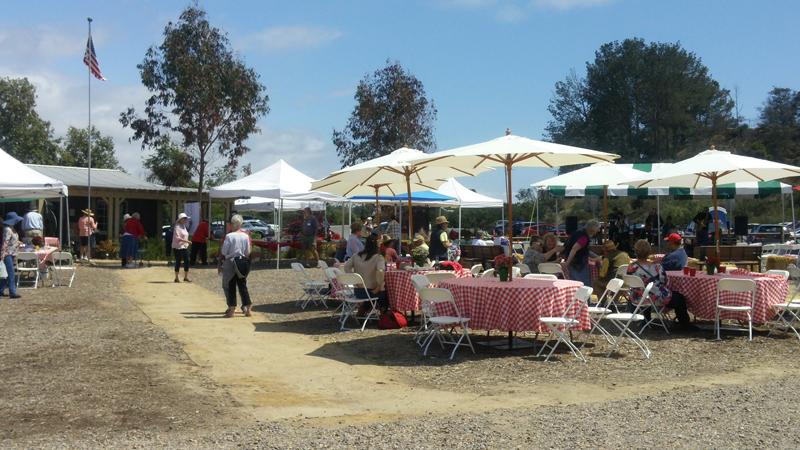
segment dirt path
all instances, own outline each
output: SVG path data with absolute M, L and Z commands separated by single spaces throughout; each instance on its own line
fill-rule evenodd
M 122 288 L 151 320 L 184 346 L 185 351 L 214 381 L 227 388 L 236 401 L 251 410 L 258 419 L 274 419 L 303 417 L 323 419 L 346 418 L 351 421 L 398 415 L 418 415 L 430 412 L 451 412 L 456 404 L 461 411 L 478 411 L 507 408 L 585 403 L 622 399 L 673 388 L 755 383 L 787 371 L 777 367 L 750 368 L 737 372 L 670 382 L 607 385 L 603 390 L 592 384 L 570 383 L 569 388 L 559 385 L 537 385 L 535 389 L 521 385 L 497 385 L 497 394 L 485 395 L 461 391 L 455 386 L 453 391 L 416 387 L 401 374 L 389 367 L 366 364 L 355 355 L 344 355 L 336 360 L 311 355 L 322 345 L 307 335 L 280 332 L 256 333 L 256 323 L 269 321 L 265 315 L 256 312 L 251 320 L 239 315 L 233 319 L 221 318 L 225 307 L 221 295 L 192 283 L 175 284 L 171 280 L 172 272 L 162 267 L 121 272 Z M 358 364 L 346 364 L 347 360 L 358 360 Z

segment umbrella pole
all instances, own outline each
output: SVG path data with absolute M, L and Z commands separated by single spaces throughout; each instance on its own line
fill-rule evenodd
M 797 229 L 795 225 L 796 224 L 795 211 L 793 194 L 794 190 L 792 190 L 794 189 L 790 190 L 790 194 L 792 219 L 792 225 L 790 228 L 794 236 L 792 236 L 792 241 L 796 243 L 796 233 Z
M 403 251 L 402 244 L 402 231 L 401 229 L 400 237 L 398 241 L 398 252 L 401 257 L 402 255 L 402 249 Z M 402 213 L 403 207 L 402 209 L 402 204 L 400 204 L 398 209 L 399 211 L 399 223 L 401 224 L 401 228 L 402 228 L 402 222 L 403 218 Z M 393 209 L 394 207 L 394 202 L 393 204 Z
M 405 176 L 406 180 L 408 200 L 407 205 L 408 219 L 407 217 L 408 222 L 408 226 L 409 240 L 413 242 L 413 223 L 412 200 L 410 182 L 410 173 L 406 173 Z
M 375 221 L 378 225 L 379 230 L 380 228 L 381 212 L 380 207 L 379 190 L 379 186 L 374 187 L 375 191 L 376 207 L 376 211 L 375 215 L 376 219 Z
M 716 174 L 711 177 L 712 185 L 712 199 L 714 211 L 715 237 L 715 242 L 717 258 L 719 258 L 720 253 L 720 232 L 718 212 L 717 182 L 717 178 Z
M 660 209 L 660 196 L 656 194 L 657 206 L 657 222 L 658 226 L 657 233 L 657 245 L 659 249 L 660 251 L 661 249 L 662 243 L 661 238 L 662 240 L 662 235 Z
M 458 236 L 459 242 L 461 239 L 462 219 L 461 211 L 461 207 L 459 204 L 458 215 L 458 221 L 459 227 Z
M 603 195 L 603 219 L 606 227 L 606 231 L 608 228 L 608 185 L 604 186 Z
M 512 194 L 512 162 L 505 162 L 506 172 L 506 187 L 507 191 L 508 211 L 508 229 L 509 245 L 511 248 L 511 242 L 513 239 L 513 217 Z
M 540 215 L 539 211 L 540 209 L 540 203 L 539 196 L 541 192 L 542 191 L 536 190 L 535 208 L 536 210 L 536 224 L 537 222 L 536 231 L 538 236 L 541 236 L 540 223 Z

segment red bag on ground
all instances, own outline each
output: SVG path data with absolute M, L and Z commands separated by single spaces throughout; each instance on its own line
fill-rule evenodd
M 385 313 L 381 315 L 378 324 L 378 329 L 396 329 L 403 328 L 407 327 L 408 323 L 406 318 L 404 314 L 398 311 L 390 310 Z

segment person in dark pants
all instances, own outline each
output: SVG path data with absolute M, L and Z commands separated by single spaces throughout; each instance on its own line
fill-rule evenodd
M 189 267 L 189 246 L 191 243 L 186 225 L 189 218 L 185 213 L 180 213 L 173 228 L 173 236 L 172 245 L 175 255 L 175 264 L 174 268 L 175 274 L 174 282 L 179 283 L 178 273 L 182 262 L 184 267 L 184 282 L 190 282 L 188 277 Z
M 231 232 L 227 234 L 221 248 L 218 271 L 222 272 L 222 283 L 228 307 L 224 316 L 230 318 L 234 316 L 237 303 L 236 296 L 237 287 L 241 297 L 242 311 L 246 317 L 252 317 L 251 308 L 252 304 L 247 286 L 247 276 L 249 272 L 249 256 L 251 249 L 249 236 L 241 230 L 243 220 L 240 215 L 236 214 L 231 219 Z
M 429 256 L 430 260 L 435 261 L 448 260 L 448 254 L 447 249 L 450 247 L 449 234 L 447 229 L 448 223 L 446 216 L 440 216 L 435 219 L 435 227 L 431 234 Z
M 203 266 L 208 265 L 207 258 L 207 244 L 209 233 L 209 224 L 207 220 L 201 218 L 201 220 L 192 236 L 190 262 L 192 266 L 196 266 L 198 259 L 198 255 Z
M 174 227 L 170 226 L 163 231 L 163 235 L 165 250 L 165 255 L 168 261 L 171 261 L 172 249 L 173 232 L 173 228 Z

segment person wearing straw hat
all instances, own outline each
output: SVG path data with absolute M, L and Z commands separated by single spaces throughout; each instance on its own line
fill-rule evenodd
M 395 249 L 395 245 L 396 241 L 392 236 L 388 235 L 383 235 L 381 239 L 381 249 L 380 253 L 384 256 L 385 262 L 393 264 L 397 263 L 399 257 L 397 252 Z
M 6 286 L 8 286 L 9 296 L 12 300 L 20 298 L 16 291 L 14 264 L 19 246 L 19 225 L 24 219 L 18 216 L 16 212 L 12 211 L 7 213 L 3 222 L 2 240 L 0 254 L 0 260 L 5 269 L 5 277 L 0 278 L 0 296 L 4 296 Z
M 450 246 L 449 236 L 447 228 L 449 222 L 445 216 L 438 216 L 435 220 L 435 226 L 431 233 L 430 243 L 429 258 L 433 261 L 437 261 L 446 260 L 448 257 L 448 252 L 447 250 Z
M 91 252 L 94 245 L 94 236 L 98 228 L 97 223 L 94 218 L 94 212 L 89 208 L 82 210 L 83 215 L 78 219 L 78 227 L 80 242 L 80 259 L 88 262 L 91 258 Z
M 601 295 L 604 291 L 608 282 L 615 277 L 619 267 L 627 267 L 631 261 L 628 254 L 619 250 L 616 243 L 610 239 L 604 242 L 603 247 L 603 255 L 600 262 L 599 276 L 594 285 L 595 293 Z
M 191 243 L 187 226 L 189 218 L 187 214 L 182 212 L 178 216 L 173 228 L 173 233 L 172 248 L 175 255 L 174 271 L 175 275 L 174 282 L 179 283 L 179 274 L 181 263 L 183 263 L 184 269 L 184 282 L 190 282 L 188 277 L 189 267 L 189 246 Z

